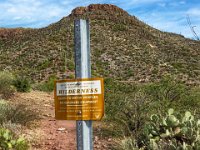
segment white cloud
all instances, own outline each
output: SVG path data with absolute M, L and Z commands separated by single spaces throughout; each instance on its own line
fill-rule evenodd
M 41 26 L 45 26 L 51 23 L 53 23 L 53 20 L 56 21 L 69 14 L 69 10 L 68 7 L 64 8 L 62 8 L 59 4 L 55 3 L 51 3 L 47 4 L 48 2 L 48 0 L 42 0 L 44 1 L 36 0 L 9 0 L 11 1 L 0 2 L 0 14 L 2 14 L 4 15 L 0 15 L 0 26 L 11 26 L 17 24 L 29 24 L 29 26 L 32 22 L 34 24 L 31 26 L 36 26 L 37 28 L 37 21 L 38 23 L 42 21 L 43 21 L 43 25 Z
M 18 16 L 14 17 L 13 20 L 15 20 L 15 21 L 23 19 L 22 17 Z
M 189 15 L 195 17 L 200 17 L 200 8 L 192 8 L 188 10 L 187 13 Z
M 166 31 L 174 32 L 183 34 L 188 37 L 192 37 L 186 21 L 186 17 L 188 14 L 191 18 L 192 23 L 198 27 L 200 23 L 200 10 L 198 6 L 200 5 L 196 3 L 188 5 L 188 1 L 184 0 L 177 1 L 171 0 L 125 0 L 121 1 L 117 0 L 10 0 L 2 1 L 0 0 L 0 27 L 14 27 L 18 26 L 29 27 L 43 27 L 55 22 L 61 19 L 61 18 L 70 14 L 71 10 L 79 6 L 86 6 L 90 4 L 97 3 L 110 3 L 118 6 L 127 11 L 132 15 L 136 15 L 138 18 L 151 25 L 159 29 Z
M 114 0 L 113 3 L 114 4 L 124 9 L 124 10 L 128 10 L 127 11 L 134 8 L 141 7 L 142 5 L 146 5 L 156 3 L 163 2 L 163 0 L 124 0 L 122 1 Z
M 160 19 L 152 19 L 152 22 L 149 24 L 156 28 L 162 31 L 175 33 L 183 35 L 186 37 L 190 37 L 189 38 L 193 37 L 192 32 L 191 32 L 189 27 L 186 22 L 186 21 L 185 19 L 185 24 L 182 24 L 182 20 L 178 21 L 179 20 L 175 21 L 171 20 L 167 20 L 159 18 Z
M 180 1 L 179 3 L 183 5 L 186 4 L 186 1 Z
M 158 2 L 163 2 L 163 0 L 127 0 L 127 2 L 130 2 L 132 4 L 146 4 Z
M 166 7 L 166 3 L 158 3 L 158 5 L 162 7 Z
M 146 23 L 153 27 L 158 29 L 162 31 L 175 33 L 183 35 L 186 37 L 191 38 L 193 37 L 192 32 L 191 32 L 189 27 L 187 23 L 187 17 L 183 10 L 179 10 L 171 12 L 160 12 L 158 11 L 160 10 L 149 13 L 144 12 L 144 11 L 139 13 L 137 17 L 139 18 Z

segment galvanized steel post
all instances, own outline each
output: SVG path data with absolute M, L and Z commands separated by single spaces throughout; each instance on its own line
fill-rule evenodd
M 90 54 L 90 45 L 89 26 L 89 21 L 87 20 L 77 19 L 79 20 L 75 20 L 74 25 L 74 29 L 75 37 L 74 41 L 75 45 L 75 65 L 76 67 L 75 72 L 76 78 L 90 78 L 91 76 Z M 77 150 L 93 150 L 92 130 L 92 121 L 76 121 L 77 143 Z

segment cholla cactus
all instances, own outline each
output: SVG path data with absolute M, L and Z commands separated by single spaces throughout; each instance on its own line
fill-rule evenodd
M 145 139 L 143 142 L 145 146 L 147 149 L 160 150 L 160 149 L 165 150 L 193 150 L 200 150 L 200 120 L 195 120 L 194 116 L 188 111 L 187 112 L 186 111 L 184 116 L 178 115 L 175 114 L 173 109 L 169 109 L 168 112 L 165 117 L 161 117 L 160 115 L 155 114 L 151 116 L 150 123 L 146 126 L 145 131 Z

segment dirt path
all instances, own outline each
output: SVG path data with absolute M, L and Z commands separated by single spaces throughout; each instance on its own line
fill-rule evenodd
M 75 137 L 75 124 L 74 122 L 66 121 L 58 121 L 51 119 L 47 120 L 42 120 L 41 125 L 42 129 L 45 134 L 43 140 L 43 142 L 39 145 L 39 149 L 46 150 L 75 150 Z
M 12 101 L 15 103 L 21 103 L 27 105 L 28 107 L 36 112 L 38 112 L 41 119 L 38 121 L 32 122 L 30 126 L 25 132 L 25 137 L 31 141 L 32 145 L 31 150 L 75 150 L 76 148 L 76 128 L 75 121 L 59 121 L 54 119 L 54 104 L 53 93 L 48 93 L 36 91 L 33 91 L 29 93 L 17 93 L 13 99 Z M 94 149 L 97 150 L 105 150 L 109 149 L 105 143 L 108 142 L 104 139 L 105 140 L 101 140 L 96 136 L 94 136 Z

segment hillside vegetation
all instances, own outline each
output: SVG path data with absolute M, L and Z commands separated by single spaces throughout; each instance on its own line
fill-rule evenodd
M 83 18 L 90 19 L 91 35 L 92 70 L 93 76 L 98 76 L 111 77 L 117 80 L 135 82 L 147 82 L 159 80 L 164 75 L 170 74 L 175 76 L 178 80 L 182 80 L 188 84 L 199 85 L 200 77 L 200 42 L 195 40 L 187 39 L 180 35 L 160 31 L 151 27 L 140 21 L 135 17 L 130 15 L 122 9 L 112 5 L 103 5 L 97 4 L 86 7 L 81 7 L 74 9 L 70 15 L 60 20 L 59 22 L 52 24 L 45 28 L 37 29 L 25 29 L 21 28 L 13 29 L 0 29 L 0 70 L 8 70 L 17 74 L 20 73 L 24 74 L 37 81 L 47 80 L 49 76 L 54 75 L 58 77 L 67 72 L 68 76 L 73 78 L 74 74 L 74 64 L 73 23 L 75 18 Z

